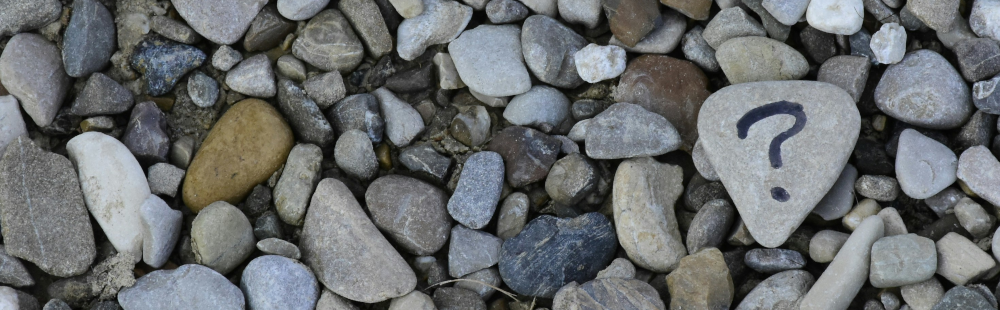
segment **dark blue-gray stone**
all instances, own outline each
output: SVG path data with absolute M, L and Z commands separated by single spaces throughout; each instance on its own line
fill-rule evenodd
M 375 96 L 367 93 L 348 96 L 336 103 L 333 108 L 329 110 L 327 115 L 330 122 L 338 135 L 342 134 L 353 129 L 356 129 L 366 133 L 373 143 L 380 143 L 381 141 L 385 126 L 385 122 L 380 115 L 379 102 Z
M 962 286 L 956 286 L 948 291 L 938 302 L 932 309 L 933 310 L 966 309 L 973 310 L 971 309 L 982 310 L 995 309 L 986 298 L 972 289 Z
M 73 77 L 82 77 L 101 70 L 107 63 L 115 49 L 116 43 L 114 18 L 106 8 L 95 0 L 78 0 L 73 2 L 73 12 L 63 37 L 63 61 L 67 74 Z
M 167 132 L 167 125 L 166 116 L 159 108 L 156 104 L 151 101 L 148 101 L 137 104 L 134 108 L 122 139 L 123 144 L 127 147 L 136 158 L 144 162 L 165 162 L 169 151 L 170 141 Z
M 873 65 L 877 65 L 878 63 L 870 47 L 871 35 L 867 30 L 863 29 L 854 34 L 849 36 L 849 40 L 851 55 L 867 57 Z
M 574 218 L 558 218 L 548 215 L 543 215 L 533 220 L 516 236 L 505 241 L 501 249 L 499 269 L 503 282 L 516 292 L 523 295 L 550 298 L 562 287 L 570 282 L 584 283 L 595 278 L 598 272 L 605 268 L 613 258 L 618 245 L 617 238 L 611 223 L 605 216 L 599 213 L 587 213 Z
M 756 271 L 769 274 L 789 270 L 805 268 L 806 261 L 803 255 L 797 251 L 786 249 L 765 249 L 757 248 L 747 252 L 744 257 L 744 262 L 747 266 Z
M 143 39 L 136 47 L 131 58 L 131 65 L 144 76 L 147 82 L 146 90 L 149 95 L 158 96 L 165 94 L 170 91 L 185 74 L 201 65 L 206 59 L 206 54 L 196 47 L 175 42 L 156 35 L 150 35 Z
M 132 108 L 134 101 L 133 94 L 127 89 L 116 81 L 105 75 L 99 72 L 95 72 L 88 79 L 82 91 L 78 94 L 69 111 L 72 115 L 84 116 L 107 115 L 123 113 Z
M 297 137 L 304 142 L 315 144 L 321 147 L 331 146 L 334 142 L 333 129 L 321 110 L 313 100 L 309 98 L 297 84 L 290 80 L 283 79 L 278 82 L 277 88 L 278 106 L 283 115 L 287 118 Z

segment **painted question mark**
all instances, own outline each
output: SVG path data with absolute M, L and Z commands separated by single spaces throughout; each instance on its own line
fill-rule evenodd
M 769 117 L 784 114 L 795 117 L 795 122 L 791 128 L 779 134 L 771 141 L 768 153 L 772 168 L 778 169 L 782 167 L 781 148 L 781 144 L 798 133 L 804 128 L 807 118 L 802 105 L 797 103 L 782 100 L 760 106 L 751 110 L 738 120 L 737 124 L 738 138 L 745 139 L 751 126 L 759 121 Z M 780 202 L 784 202 L 790 199 L 789 193 L 783 187 L 774 187 L 770 190 L 772 198 Z

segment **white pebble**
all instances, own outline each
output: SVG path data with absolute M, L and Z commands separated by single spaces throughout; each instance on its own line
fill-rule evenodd
M 626 52 L 623 48 L 616 46 L 602 46 L 595 44 L 591 44 L 578 51 L 574 55 L 577 71 L 580 75 L 582 79 L 589 83 L 596 83 L 605 80 L 614 78 L 622 74 L 626 67 Z
M 870 42 L 870 47 L 877 61 L 883 64 L 894 64 L 901 61 L 906 51 L 906 33 L 904 28 L 898 24 L 894 23 L 883 24 L 879 31 L 874 34 Z

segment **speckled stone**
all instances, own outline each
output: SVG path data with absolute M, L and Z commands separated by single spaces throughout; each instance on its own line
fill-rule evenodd
M 171 0 L 173 6 L 181 17 L 196 31 L 208 40 L 221 45 L 228 45 L 237 42 L 246 32 L 254 18 L 268 1 L 264 0 L 224 0 L 207 2 L 198 0 Z
M 490 222 L 498 203 L 503 185 L 504 171 L 503 161 L 500 154 L 494 152 L 486 151 L 474 154 L 466 161 L 459 177 L 457 186 L 447 205 L 448 213 L 457 221 L 475 230 L 483 227 Z
M 101 70 L 110 59 L 116 47 L 114 18 L 107 8 L 96 0 L 82 0 L 73 2 L 73 13 L 63 35 L 63 61 L 67 75 L 79 78 Z
M 59 0 L 22 0 L 20 1 L 5 1 L 0 4 L 0 36 L 10 36 L 19 33 L 41 28 L 57 20 L 62 12 L 62 6 Z
M 944 57 L 930 50 L 924 49 L 908 53 L 901 62 L 890 66 L 883 74 L 874 92 L 875 101 L 879 109 L 891 117 L 913 125 L 931 129 L 949 129 L 961 126 L 973 114 L 969 87 L 958 73 Z
M 292 45 L 292 53 L 298 58 L 316 67 L 326 71 L 332 71 L 336 70 L 342 73 L 350 72 L 360 63 L 364 56 L 364 47 L 347 20 L 341 12 L 333 9 L 329 9 L 321 12 L 312 18 Z
M 26 114 L 31 117 L 35 124 L 41 127 L 51 124 L 63 102 L 67 92 L 71 86 L 71 79 L 65 72 L 58 47 L 40 35 L 29 33 L 22 33 L 12 37 L 0 55 L 0 74 L 4 88 L 19 101 Z
M 808 71 L 808 63 L 800 52 L 781 42 L 767 38 L 754 36 L 733 38 L 722 43 L 716 51 L 716 57 L 722 70 L 731 83 L 735 84 L 748 82 L 782 80 L 796 80 L 805 76 Z
M 205 266 L 193 264 L 187 264 L 172 270 L 165 269 L 154 271 L 138 279 L 133 286 L 123 289 L 118 295 L 117 301 L 126 309 L 221 309 L 230 310 L 245 309 L 245 304 L 243 292 L 222 275 Z
M 309 267 L 295 260 L 275 255 L 264 255 L 252 260 L 243 271 L 240 278 L 240 287 L 246 296 L 246 301 L 250 309 L 270 309 L 311 310 L 315 308 L 317 300 L 320 295 L 320 287 Z
M 521 39 L 521 29 L 513 25 L 482 25 L 473 29 L 464 31 L 459 37 L 450 43 L 448 49 L 463 82 L 468 85 L 470 90 L 487 96 L 496 97 L 511 96 L 527 92 L 531 86 L 530 76 L 524 62 Z
M 155 35 L 151 35 L 142 40 L 135 48 L 131 58 L 131 65 L 146 78 L 146 92 L 152 96 L 159 96 L 168 93 L 186 73 L 202 65 L 206 58 L 205 53 L 193 46 L 177 43 Z
M 448 239 L 448 233 L 451 223 L 446 207 L 448 196 L 444 191 L 427 183 L 414 178 L 398 175 L 387 175 L 377 179 L 370 184 L 365 194 L 365 200 L 374 225 L 383 231 L 401 247 L 412 254 L 419 255 L 430 255 L 440 250 Z
M 109 115 L 122 113 L 128 111 L 134 105 L 134 98 L 132 93 L 118 82 L 99 72 L 90 75 L 83 89 L 75 98 L 69 111 L 72 114 L 82 116 Z
M 699 252 L 685 257 L 681 260 L 676 270 L 667 275 L 666 280 L 671 299 L 670 304 L 673 309 L 722 309 L 730 306 L 734 296 L 734 283 L 728 267 L 721 252 L 715 248 L 709 248 Z
M 544 180 L 555 161 L 562 143 L 557 139 L 533 129 L 516 126 L 506 128 L 495 135 L 492 141 L 487 145 L 486 150 L 496 152 L 504 159 L 506 181 L 512 186 L 518 188 L 536 182 Z

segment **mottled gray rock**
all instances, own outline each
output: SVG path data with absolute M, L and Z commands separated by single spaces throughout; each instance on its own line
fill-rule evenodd
M 420 0 L 390 0 L 389 2 L 398 14 L 407 19 L 413 18 L 421 14 L 424 10 L 424 3 Z
M 778 21 L 785 25 L 791 26 L 798 22 L 805 14 L 810 1 L 805 1 L 801 0 L 791 1 L 764 0 L 761 5 Z
M 139 278 L 134 285 L 121 291 L 117 299 L 124 309 L 134 309 L 244 309 L 245 305 L 243 292 L 222 275 L 204 266 L 192 264 L 187 264 L 172 270 L 157 270 Z
M 521 40 L 521 29 L 513 25 L 482 25 L 473 29 L 464 31 L 460 36 L 448 45 L 448 49 L 463 82 L 468 85 L 470 90 L 489 96 L 497 97 L 517 95 L 528 91 L 531 87 L 530 76 L 524 63 Z
M 541 81 L 557 87 L 566 88 L 572 88 L 581 85 L 583 81 L 577 71 L 574 54 L 588 44 L 583 37 L 553 18 L 543 15 L 533 15 L 525 20 L 521 30 L 520 39 L 521 49 L 523 53 L 525 62 L 533 74 Z
M 22 108 L 40 128 L 51 124 L 64 100 L 67 92 L 71 85 L 71 80 L 64 70 L 60 50 L 51 42 L 39 35 L 31 33 L 21 33 L 12 37 L 0 55 L 0 76 L 3 76 L 3 87 L 20 102 Z M 14 4 L 19 7 L 26 4 Z
M 507 196 L 504 200 L 498 213 L 497 230 L 497 236 L 505 240 L 513 237 L 520 233 L 527 221 L 529 210 L 529 198 L 525 193 L 516 192 Z
M 941 284 L 937 279 L 932 277 L 931 279 L 915 284 L 907 285 L 900 287 L 901 296 L 906 303 L 911 309 L 918 310 L 929 310 L 941 299 L 945 292 Z
M 673 206 L 683 191 L 683 170 L 678 166 L 658 163 L 650 157 L 625 160 L 617 169 L 613 183 L 612 204 L 619 241 L 631 260 L 640 267 L 659 272 L 668 272 L 675 269 L 680 259 L 687 254 L 679 229 Z
M 586 151 L 588 156 L 595 159 L 607 159 L 628 158 L 660 155 L 677 149 L 680 145 L 680 137 L 676 130 L 666 119 L 659 115 L 648 111 L 640 106 L 628 103 L 616 103 L 595 117 L 587 124 L 586 135 Z
M 343 79 L 338 72 L 327 72 L 309 78 L 303 82 L 303 88 L 310 98 L 317 104 L 319 108 L 325 110 L 345 97 L 346 91 Z
M 545 191 L 554 202 L 567 206 L 572 206 L 579 202 L 596 189 L 598 180 L 598 172 L 593 163 L 581 154 L 571 154 L 555 162 L 546 178 L 545 185 Z
M 513 0 L 491 0 L 486 5 L 485 9 L 487 16 L 492 23 L 497 24 L 511 23 L 523 20 L 529 15 L 529 11 L 527 7 L 519 1 Z
M 790 310 L 797 309 L 801 300 L 805 295 L 815 282 L 814 276 L 808 272 L 803 270 L 789 270 L 772 275 L 758 284 L 750 291 L 739 305 L 734 309 L 739 310 L 753 310 L 776 309 Z
M 462 106 L 458 107 L 459 113 L 455 115 L 449 128 L 449 132 L 454 139 L 470 147 L 480 146 L 488 140 L 490 136 L 491 118 L 485 107 L 478 105 L 473 106 Z M 528 113 L 535 114 L 540 112 L 536 109 L 527 109 L 526 105 L 530 105 L 538 104 L 538 102 L 526 102 L 529 100 L 523 100 L 517 105 L 521 107 L 520 111 L 514 111 L 512 117 L 519 118 L 526 120 L 534 117 L 526 114 Z M 556 111 L 549 111 L 548 115 L 563 113 L 563 109 L 559 109 L 562 102 L 554 102 Z M 555 126 L 548 123 L 543 123 L 540 127 L 544 126 L 550 129 Z M 554 91 L 559 96 L 563 95 L 557 91 Z M 565 99 L 564 95 L 562 98 L 556 98 L 561 100 Z M 511 109 L 505 109 L 505 114 Z
M 423 143 L 404 148 L 400 151 L 399 158 L 400 163 L 408 169 L 429 176 L 433 179 L 439 181 L 444 181 L 452 162 L 451 158 L 440 154 L 428 143 Z
M 284 222 L 291 225 L 300 226 L 305 215 L 309 201 L 314 189 L 320 178 L 320 168 L 323 157 L 321 148 L 311 144 L 297 144 L 290 152 L 285 165 L 281 172 L 281 176 L 273 190 L 273 198 L 277 213 Z
M 973 288 L 962 286 L 956 286 L 949 290 L 942 297 L 934 306 L 931 310 L 962 309 L 995 309 L 988 298 Z
M 264 54 L 258 54 L 258 55 L 245 59 L 228 72 L 225 82 L 232 90 L 249 96 L 266 98 L 273 97 L 277 91 L 275 84 L 275 75 L 269 58 Z
M 424 10 L 420 15 L 405 20 L 399 24 L 396 38 L 397 42 L 397 53 L 405 60 L 413 60 L 423 54 L 427 47 L 434 45 L 452 42 L 461 34 L 471 20 L 473 9 L 456 1 L 446 0 L 423 0 Z
M 808 63 L 802 54 L 784 43 L 772 39 L 756 36 L 733 38 L 722 43 L 716 51 L 716 58 L 722 70 L 732 84 L 760 81 L 793 80 L 803 78 L 808 71 Z
M 63 64 L 68 75 L 79 78 L 101 70 L 107 64 L 115 50 L 115 28 L 114 19 L 109 11 L 102 4 L 95 0 L 73 1 L 73 12 L 66 30 L 63 34 L 62 55 Z
M 59 0 L 8 0 L 0 4 L 0 36 L 10 36 L 18 33 L 41 28 L 57 20 L 62 12 L 62 6 Z
M 277 84 L 278 107 L 282 113 L 288 120 L 297 137 L 304 142 L 315 144 L 321 147 L 329 147 L 334 141 L 333 128 L 324 116 L 317 104 L 306 96 L 301 87 L 290 80 L 286 79 L 281 79 Z
M 479 270 L 493 266 L 500 260 L 500 251 L 503 240 L 488 233 L 467 228 L 461 225 L 456 225 L 451 231 L 451 235 L 448 252 L 448 264 L 449 274 L 453 277 L 458 278 Z
M 1000 39 L 1000 24 L 996 19 L 1000 11 L 1000 2 L 994 1 L 975 1 L 972 5 L 971 12 L 968 23 L 971 29 L 977 36 L 996 40 Z M 960 20 L 960 17 L 955 18 Z
M 727 40 L 739 37 L 754 36 L 765 37 L 767 33 L 761 24 L 752 18 L 740 7 L 734 7 L 721 10 L 706 26 L 702 34 L 705 41 L 714 49 L 718 49 Z
M 897 287 L 923 282 L 933 277 L 938 265 L 937 251 L 933 240 L 913 234 L 900 235 L 882 238 L 874 243 L 871 250 L 871 265 L 869 278 L 873 286 L 878 288 Z
M 919 50 L 907 54 L 900 63 L 889 66 L 876 87 L 874 95 L 877 106 L 889 116 L 913 125 L 934 129 L 948 129 L 957 127 L 964 123 L 972 113 L 972 108 L 969 89 L 960 75 L 941 55 L 929 50 Z
M 518 126 L 528 126 L 537 128 L 543 131 L 559 126 L 569 115 L 570 103 L 569 99 L 558 90 L 548 86 L 538 85 L 533 87 L 525 93 L 514 96 L 505 109 L 504 108 L 503 117 L 512 124 Z
M 145 81 L 145 92 L 151 96 L 160 96 L 169 93 L 184 75 L 202 65 L 207 56 L 201 49 L 188 45 L 169 40 L 158 35 L 146 35 L 138 44 L 132 53 L 129 63 L 136 71 L 142 75 Z
M 277 9 L 280 14 L 286 18 L 296 21 L 309 19 L 321 11 L 329 2 L 329 0 L 277 0 Z
M 845 90 L 851 95 L 855 102 L 859 101 L 866 85 L 871 64 L 867 58 L 861 56 L 845 55 L 830 57 L 823 63 L 818 72 L 817 77 L 817 81 L 831 83 Z
M 301 259 L 301 253 L 298 247 L 293 243 L 277 238 L 269 238 L 258 241 L 256 245 L 257 249 L 265 254 L 272 255 L 277 255 L 296 260 Z
M 248 52 L 268 50 L 277 46 L 284 41 L 288 34 L 293 33 L 296 29 L 296 23 L 283 18 L 278 10 L 273 6 L 266 6 L 260 12 L 252 21 L 249 28 L 246 33 L 243 45 Z
M 872 36 L 870 43 L 870 47 L 877 61 L 883 64 L 895 64 L 902 60 L 906 51 L 906 32 L 904 28 L 896 23 L 886 23 Z
M 480 229 L 490 222 L 499 200 L 504 179 L 504 170 L 503 161 L 500 155 L 494 152 L 484 151 L 472 155 L 465 163 L 459 178 L 458 184 L 447 205 L 448 212 L 456 221 L 473 229 Z
M 255 247 L 255 240 L 252 227 L 244 214 L 237 208 L 223 201 L 218 201 L 201 210 L 195 218 L 191 227 L 191 241 L 195 256 L 197 262 L 223 274 L 228 273 L 240 264 L 251 255 Z
M 159 34 L 169 39 L 186 44 L 193 44 L 200 41 L 201 37 L 198 33 L 184 23 L 166 16 L 152 16 L 150 19 L 149 26 L 150 30 Z
M 216 51 L 213 55 L 211 60 L 212 66 L 222 71 L 228 71 L 234 66 L 238 63 L 243 60 L 243 56 L 237 51 L 227 45 L 221 45 Z
M 136 158 L 144 162 L 165 162 L 169 154 L 170 140 L 167 131 L 167 116 L 153 101 L 146 101 L 137 104 L 133 109 L 123 135 L 121 141 Z
M 992 215 L 991 215 L 981 206 L 973 200 L 969 198 L 962 198 L 954 208 L 954 212 L 961 226 L 971 234 L 974 238 L 982 238 L 988 236 L 996 220 Z
M 892 207 L 888 207 L 879 211 L 877 215 L 882 219 L 885 227 L 885 236 L 903 235 L 909 233 L 904 222 L 897 209 Z
M 607 268 L 598 273 L 597 279 L 608 278 L 631 279 L 636 277 L 636 270 L 633 264 L 626 258 L 615 258 Z
M 948 280 L 957 285 L 964 285 L 970 282 L 975 281 L 986 275 L 990 270 L 996 266 L 996 261 L 988 254 L 981 249 L 973 242 L 959 234 L 954 232 L 950 232 L 936 242 L 937 256 L 937 266 L 936 273 Z
M 27 130 L 26 125 L 21 115 L 21 111 L 17 99 L 9 95 L 4 96 L 0 96 L 0 154 L 2 154 L 8 144 L 23 135 L 27 135 Z
M 359 308 L 352 302 L 324 288 L 316 305 L 316 310 L 359 310 Z M 420 291 L 413 291 L 416 292 Z
M 371 94 L 378 98 L 380 111 L 385 119 L 385 132 L 389 140 L 397 147 L 402 147 L 410 144 L 424 129 L 424 122 L 418 111 L 404 101 L 398 98 L 390 91 L 384 87 L 376 90 Z
M 777 249 L 766 249 L 757 248 L 746 252 L 744 259 L 744 263 L 750 268 L 756 271 L 767 274 L 777 273 L 789 270 L 797 269 L 801 269 L 806 266 L 806 261 L 802 254 L 794 250 L 775 248 Z
M 140 217 L 142 222 L 143 240 L 143 262 L 154 268 L 159 268 L 164 265 L 172 253 L 179 238 L 183 220 L 181 211 L 172 209 L 161 199 L 155 195 L 151 195 L 144 202 L 140 209 Z
M 722 243 L 726 235 L 730 230 L 736 216 L 736 211 L 730 203 L 723 199 L 717 199 L 705 203 L 698 211 L 691 223 L 686 235 L 686 244 L 688 253 L 696 253 L 703 249 L 713 247 L 718 248 Z
M 562 142 L 558 139 L 533 129 L 517 126 L 512 126 L 506 128 L 495 135 L 487 146 L 486 150 L 499 153 L 505 164 L 505 179 L 510 186 L 520 188 L 532 183 L 544 180 L 555 161 L 562 146 Z
M 711 164 L 704 150 L 703 146 L 700 141 L 696 141 L 695 145 L 691 152 L 692 156 L 692 160 L 695 167 L 699 174 L 701 174 L 706 180 L 713 181 L 719 181 L 719 178 Z
M 950 30 L 955 19 L 959 18 L 960 15 L 958 10 L 959 4 L 954 3 L 924 0 L 907 1 L 903 11 L 907 11 L 928 27 L 936 31 L 945 32 Z
M 680 44 L 681 40 L 684 36 L 686 25 L 686 17 L 674 10 L 663 10 L 661 17 L 654 22 L 654 29 L 631 48 L 612 35 L 609 45 L 615 45 L 621 47 L 627 51 L 639 53 L 664 54 L 670 53 Z M 567 2 L 567 0 L 561 0 L 560 3 Z M 560 10 L 560 14 L 564 13 Z M 575 0 L 582 2 L 582 0 Z
M 365 200 L 373 222 L 380 229 L 388 234 L 400 247 L 415 255 L 431 255 L 443 247 L 448 238 L 451 221 L 446 210 L 447 194 L 442 190 L 420 180 L 400 175 L 387 175 L 377 179 L 370 184 L 365 194 Z
M 502 282 L 497 268 L 493 267 L 482 269 L 464 276 L 461 279 L 477 281 L 478 282 L 466 281 L 461 281 L 456 283 L 454 287 L 466 289 L 477 293 L 481 296 L 483 300 L 488 300 L 497 291 L 491 287 L 496 287 L 501 286 Z
M 959 68 L 966 81 L 975 82 L 991 77 L 1000 72 L 1000 60 L 997 59 L 1000 54 L 1000 43 L 993 39 L 983 38 L 971 38 L 956 43 L 952 49 L 955 53 L 958 63 Z
M 219 84 L 213 79 L 200 71 L 196 71 L 189 77 L 187 87 L 188 93 L 193 103 L 199 107 L 205 108 L 213 106 L 219 98 Z
M 333 108 L 329 110 L 327 116 L 337 133 L 341 135 L 353 129 L 365 132 L 373 144 L 381 142 L 385 127 L 385 123 L 379 113 L 379 103 L 378 98 L 370 94 L 356 94 L 347 97 L 339 101 Z
M 243 271 L 240 280 L 240 287 L 246 295 L 246 301 L 250 309 L 290 309 L 313 310 L 320 295 L 320 288 L 315 278 L 309 268 L 298 261 L 277 255 L 266 255 L 253 259 Z
M 307 74 L 305 64 L 294 56 L 286 54 L 277 59 L 275 65 L 278 74 L 299 83 L 305 82 Z
M 373 58 L 377 59 L 391 52 L 393 48 L 393 39 L 390 34 L 379 8 L 375 1 L 371 0 L 343 0 L 337 2 L 337 8 L 342 11 L 344 15 L 358 34 L 366 50 Z
M 342 134 L 337 141 L 334 150 L 334 157 L 338 167 L 349 175 L 362 180 L 368 180 L 375 176 L 378 171 L 378 165 L 376 156 L 371 142 L 366 134 L 358 130 L 352 129 Z
M 955 182 L 958 162 L 958 158 L 952 150 L 945 145 L 933 139 L 927 137 L 912 129 L 905 129 L 900 136 L 897 150 L 895 168 L 900 187 L 907 196 L 917 199 L 923 199 L 931 197 Z
M 855 191 L 860 196 L 870 198 L 878 201 L 889 202 L 894 200 L 899 196 L 900 190 L 900 186 L 897 180 L 891 176 L 877 175 L 862 175 L 855 183 Z
M 870 217 L 863 222 L 859 228 L 852 233 L 845 243 L 843 247 L 806 295 L 801 300 L 801 309 L 846 309 L 865 283 L 869 275 L 869 267 L 872 244 L 883 236 L 884 226 L 880 218 L 876 217 Z
M 322 70 L 331 71 L 337 70 L 342 73 L 350 72 L 360 63 L 364 56 L 364 47 L 352 29 L 348 21 L 340 11 L 329 9 L 321 12 L 312 18 L 292 45 L 292 53 L 298 58 Z
M 4 246 L 0 246 L 0 283 L 7 285 L 18 287 L 31 286 L 35 284 L 34 280 L 20 260 L 15 257 L 9 255 L 4 248 Z
M 600 278 L 580 285 L 572 282 L 559 290 L 553 300 L 553 309 L 586 309 L 590 310 L 603 309 L 635 309 L 664 310 L 668 308 L 654 287 L 643 281 L 632 279 L 610 278 Z
M 595 29 L 601 20 L 602 10 L 602 1 L 592 0 L 557 0 L 557 7 L 560 17 L 569 23 L 582 25 L 589 29 Z M 494 23 L 498 22 L 491 19 Z M 507 2 L 502 0 L 498 2 Z M 515 3 L 517 1 L 508 1 Z
M 238 0 L 225 0 L 208 2 L 196 0 L 171 0 L 173 6 L 184 20 L 196 31 L 208 40 L 221 45 L 228 45 L 237 42 L 247 30 L 254 18 L 261 10 L 268 1 L 264 0 L 252 0 L 248 1 Z
M 958 165 L 958 169 L 956 175 L 959 180 L 963 181 L 966 187 L 971 191 L 987 201 L 995 205 L 1000 205 L 1000 191 L 995 190 L 1000 187 L 1000 163 L 985 146 L 974 146 L 963 152 L 959 158 Z
M 134 102 L 132 93 L 120 84 L 102 73 L 98 72 L 90 75 L 82 91 L 78 94 L 71 107 L 69 113 L 76 115 L 83 116 L 106 115 L 122 113 L 128 111 L 132 106 Z
M 1000 92 L 995 91 L 997 84 L 1000 83 L 1000 75 L 992 77 L 991 79 L 977 82 L 973 85 L 972 92 L 973 102 L 977 109 L 983 112 L 995 115 L 1000 114 Z
M 704 70 L 710 72 L 718 72 L 720 67 L 715 56 L 715 51 L 703 38 L 703 27 L 699 25 L 694 27 L 685 34 L 682 43 L 682 50 L 685 58 L 696 64 Z

